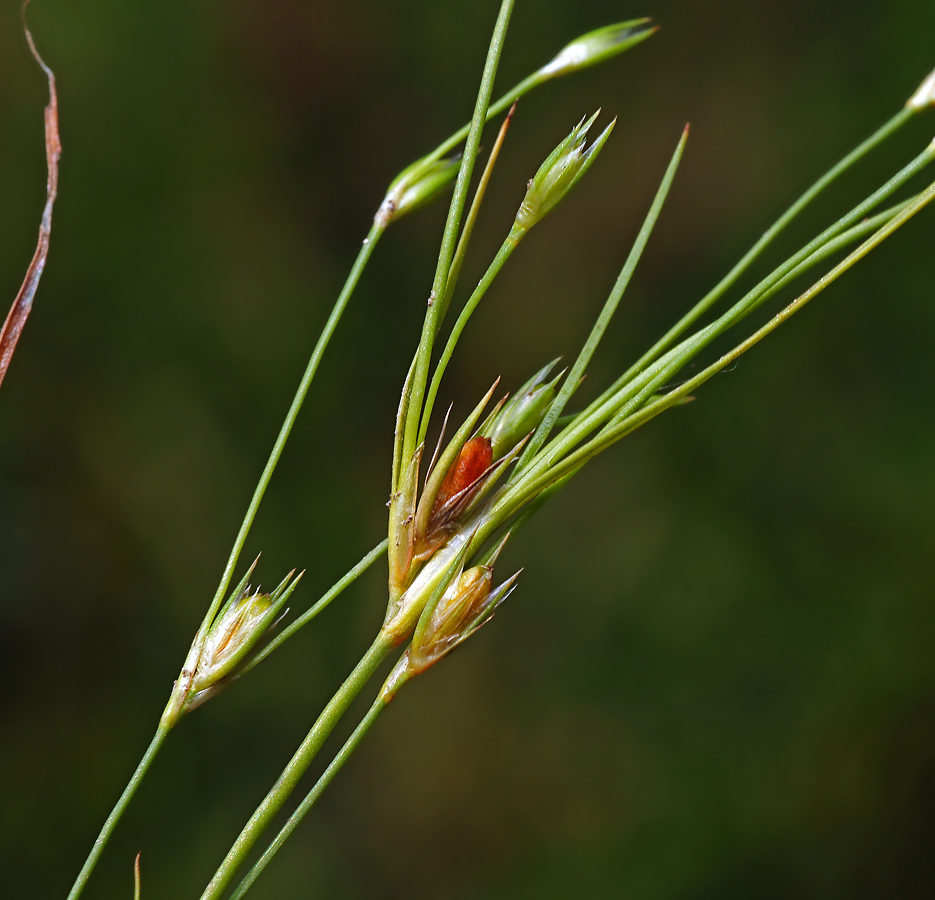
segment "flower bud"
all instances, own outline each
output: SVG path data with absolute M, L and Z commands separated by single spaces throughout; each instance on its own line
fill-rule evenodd
M 409 212 L 431 201 L 449 184 L 455 179 L 460 165 L 460 156 L 450 158 L 436 159 L 425 157 L 403 170 L 391 184 L 384 199 L 375 216 L 375 221 L 384 227 Z
M 493 460 L 499 459 L 519 442 L 525 436 L 536 429 L 543 419 L 555 397 L 555 386 L 563 373 L 559 373 L 551 382 L 546 383 L 546 379 L 558 360 L 554 360 L 538 372 L 518 390 L 513 397 L 509 398 L 497 414 L 484 429 L 485 434 L 490 438 Z
M 584 174 L 597 156 L 613 129 L 615 118 L 588 149 L 584 150 L 587 132 L 599 114 L 599 110 L 590 119 L 579 122 L 540 167 L 534 178 L 530 180 L 525 197 L 516 216 L 513 232 L 523 233 L 539 221 L 558 204 Z
M 650 18 L 642 18 L 615 24 L 598 29 L 578 37 L 561 50 L 549 63 L 541 68 L 537 74 L 544 79 L 565 75 L 604 61 L 628 49 L 653 34 L 659 27 L 649 27 Z
M 268 624 L 268 614 L 272 604 L 270 596 L 259 592 L 249 595 L 244 596 L 227 606 L 211 626 L 204 643 L 192 684 L 192 690 L 196 692 L 211 686 L 230 673 L 247 652 L 252 648 L 265 631 Z
M 471 635 L 492 617 L 497 607 L 512 591 L 518 572 L 495 590 L 491 590 L 494 563 L 505 542 L 505 537 L 487 565 L 479 565 L 460 572 L 451 582 L 434 607 L 426 607 L 414 634 L 409 654 L 409 668 L 412 675 L 423 672 Z

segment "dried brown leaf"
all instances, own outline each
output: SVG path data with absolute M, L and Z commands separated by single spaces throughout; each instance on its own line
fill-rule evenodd
M 44 111 L 47 170 L 47 197 L 40 226 L 37 247 L 22 284 L 0 332 L 0 384 L 2 384 L 26 321 L 31 311 L 37 288 L 46 263 L 50 238 L 52 209 L 57 195 L 58 179 L 58 168 L 61 151 L 58 121 L 58 104 L 54 74 L 37 51 L 33 38 L 25 22 L 25 13 L 29 0 L 23 4 L 23 26 L 26 38 L 33 56 L 47 76 L 49 88 L 49 102 Z

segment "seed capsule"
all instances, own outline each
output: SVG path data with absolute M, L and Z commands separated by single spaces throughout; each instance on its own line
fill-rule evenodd
M 435 499 L 430 516 L 430 521 L 438 516 L 450 500 L 476 482 L 490 467 L 493 458 L 491 438 L 481 436 L 476 436 L 465 443 L 458 457 L 445 476 Z

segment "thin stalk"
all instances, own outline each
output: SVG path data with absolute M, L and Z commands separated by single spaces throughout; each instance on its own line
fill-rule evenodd
M 76 900 L 81 894 L 96 864 L 122 815 L 168 734 L 170 729 L 160 726 L 143 755 L 137 767 L 109 815 L 93 845 L 92 849 L 85 862 L 68 895 L 68 900 Z
M 935 144 L 930 146 L 875 192 L 773 271 L 726 312 L 640 372 L 633 367 L 616 381 L 579 415 L 576 421 L 551 440 L 527 466 L 523 476 L 534 470 L 538 473 L 569 451 L 593 430 L 615 415 L 627 414 L 632 410 L 633 397 L 644 396 L 645 385 L 663 383 L 657 377 L 659 372 L 672 370 L 674 361 L 681 359 L 682 365 L 740 318 L 754 302 L 821 247 L 853 225 L 931 163 L 935 157 Z
M 223 893 L 250 850 L 290 795 L 339 720 L 376 670 L 396 645 L 381 632 L 355 668 L 328 703 L 273 787 L 251 816 L 203 893 L 201 900 L 217 900 Z
M 489 105 L 485 118 L 485 123 L 509 107 L 532 89 L 544 83 L 549 79 L 543 78 L 536 72 L 525 78 L 497 100 Z M 438 146 L 430 155 L 431 159 L 441 158 L 459 144 L 469 133 L 471 123 L 468 123 Z
M 230 896 L 229 900 L 240 900 L 246 893 L 273 858 L 343 766 L 367 732 L 389 703 L 381 692 L 361 721 L 303 800 L 289 818 L 280 831 Z
M 903 108 L 820 178 L 785 211 L 717 285 L 713 288 L 635 363 L 625 374 L 630 375 L 639 371 L 663 352 L 707 311 L 711 306 L 715 304 L 783 230 L 818 196 L 838 178 L 911 119 L 916 114 L 914 110 Z
M 425 400 L 424 409 L 418 440 L 420 444 L 425 436 L 438 390 L 445 371 L 462 333 L 475 309 L 520 241 L 512 232 L 504 242 L 482 278 L 461 311 L 452 329 L 445 347 L 439 359 Z
M 432 347 L 437 330 L 441 301 L 446 288 L 460 223 L 467 197 L 467 191 L 478 151 L 482 131 L 487 116 L 491 93 L 509 22 L 515 0 L 502 0 L 500 10 L 488 51 L 477 99 L 445 227 L 429 303 L 417 352 L 404 433 L 402 461 L 405 466 L 415 453 L 425 390 L 428 378 Z
M 344 589 L 359 577 L 378 559 L 386 552 L 388 542 L 385 538 L 381 543 L 376 546 L 337 582 L 311 607 L 277 635 L 238 672 L 238 678 L 254 667 L 314 618 L 342 593 Z
M 743 314 L 737 320 L 741 321 L 793 281 L 818 264 L 848 246 L 871 234 L 890 221 L 916 198 L 914 197 L 882 212 L 847 230 L 825 244 L 815 251 L 780 280 L 759 296 Z
M 438 321 L 443 321 L 459 277 L 461 268 L 486 191 L 491 176 L 515 111 L 515 102 L 503 122 L 480 179 L 460 236 L 450 269 L 445 292 L 441 304 Z
M 375 222 L 363 242 L 357 257 L 316 344 L 250 502 L 245 516 L 237 535 L 215 596 L 200 628 L 204 631 L 210 626 L 227 590 L 256 514 L 305 399 L 320 362 L 363 271 L 385 227 Z
M 619 420 L 587 444 L 565 457 L 544 475 L 524 485 L 530 498 L 557 479 L 565 476 L 616 441 L 676 403 L 738 358 L 803 307 L 916 214 L 935 199 L 935 183 L 933 183 L 887 223 L 831 270 L 750 336 L 701 372 L 659 400 Z
M 533 458 L 546 440 L 569 400 L 579 385 L 586 369 L 630 281 L 663 207 L 680 162 L 689 133 L 687 125 L 684 130 L 648 213 L 612 290 L 589 336 L 558 394 L 522 454 L 511 475 L 511 480 L 515 480 L 528 461 Z

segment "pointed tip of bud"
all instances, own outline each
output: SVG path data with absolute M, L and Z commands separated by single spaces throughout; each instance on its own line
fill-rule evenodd
M 588 149 L 584 150 L 588 131 L 600 114 L 600 109 L 589 118 L 583 118 L 548 157 L 528 184 L 526 194 L 515 219 L 514 230 L 523 233 L 536 224 L 562 200 L 584 174 L 596 158 L 613 129 L 616 119 L 609 124 Z
M 921 84 L 911 97 L 906 102 L 906 107 L 915 111 L 920 111 L 929 106 L 935 106 L 935 70 L 933 70 Z
M 538 71 L 538 75 L 544 79 L 562 76 L 604 61 L 627 50 L 646 39 L 658 30 L 658 26 L 650 26 L 651 18 L 640 18 L 607 26 L 582 35 L 568 44 L 547 64 Z
M 565 370 L 549 380 L 550 374 L 562 357 L 558 357 L 537 372 L 510 397 L 497 414 L 485 424 L 484 431 L 491 439 L 493 459 L 498 461 L 539 426 L 555 397 L 555 387 Z

